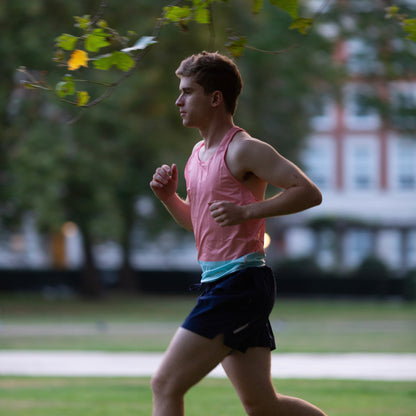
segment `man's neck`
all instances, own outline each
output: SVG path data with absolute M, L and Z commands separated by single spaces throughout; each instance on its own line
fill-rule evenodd
M 205 129 L 200 129 L 200 133 L 204 141 L 206 151 L 210 149 L 215 148 L 219 145 L 223 138 L 230 129 L 234 126 L 233 119 L 231 116 L 220 120 L 213 120 Z

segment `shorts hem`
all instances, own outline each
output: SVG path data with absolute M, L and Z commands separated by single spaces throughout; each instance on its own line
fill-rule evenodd
M 269 316 L 273 306 L 276 292 L 274 276 L 270 268 L 265 266 L 244 269 L 216 282 L 203 284 L 201 294 L 198 299 L 197 304 L 184 321 L 181 326 L 186 329 L 208 339 L 212 339 L 219 334 L 224 334 L 224 345 L 232 349 L 243 352 L 252 347 L 264 347 L 272 350 L 276 349 L 274 334 L 269 321 Z
M 244 353 L 250 348 L 269 348 L 271 351 L 276 350 L 276 346 L 274 337 L 267 342 L 257 342 L 247 343 L 245 339 L 240 342 L 237 341 L 232 331 L 212 333 L 207 333 L 203 331 L 199 328 L 198 329 L 182 324 L 181 327 L 193 333 L 203 337 L 211 340 L 220 334 L 223 334 L 223 344 L 228 347 L 233 351 L 238 351 Z

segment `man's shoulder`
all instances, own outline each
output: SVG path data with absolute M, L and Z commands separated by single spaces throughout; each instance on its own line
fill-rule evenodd
M 253 149 L 257 148 L 266 144 L 267 143 L 252 136 L 247 132 L 243 130 L 237 132 L 230 144 L 230 150 L 234 152 L 241 153 L 251 152 Z
M 260 177 L 257 173 L 260 167 L 264 163 L 265 155 L 267 160 L 268 156 L 272 150 L 271 146 L 263 141 L 253 137 L 245 131 L 239 131 L 230 144 L 226 156 L 226 162 L 229 169 L 233 176 L 238 180 L 246 184 L 250 183 L 250 189 L 255 190 L 259 185 L 261 190 L 263 181 L 258 182 Z
M 238 171 L 244 170 L 251 171 L 256 167 L 262 164 L 267 160 L 272 160 L 276 162 L 276 156 L 278 153 L 275 148 L 265 141 L 253 137 L 246 132 L 242 131 L 237 134 L 235 138 L 230 144 L 227 154 L 227 162 L 229 166 L 234 165 Z
M 192 151 L 193 153 L 197 148 L 201 146 L 203 142 L 203 140 L 200 140 L 196 143 L 195 144 L 193 148 Z

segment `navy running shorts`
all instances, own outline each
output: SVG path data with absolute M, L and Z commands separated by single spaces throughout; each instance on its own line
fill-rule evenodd
M 224 334 L 224 344 L 234 350 L 244 352 L 251 347 L 267 347 L 271 350 L 276 348 L 274 336 L 269 320 L 269 316 L 274 304 L 276 296 L 276 282 L 272 271 L 268 266 L 247 268 L 233 273 L 213 282 L 200 284 L 201 293 L 194 308 L 183 323 L 182 327 L 207 338 L 212 339 L 220 333 Z

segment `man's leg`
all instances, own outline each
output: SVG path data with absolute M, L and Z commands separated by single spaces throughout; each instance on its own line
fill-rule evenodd
M 153 402 L 153 416 L 184 416 L 184 396 L 188 389 L 198 382 L 220 363 L 231 350 L 223 345 L 223 336 L 220 335 L 211 340 L 196 334 L 183 328 L 179 328 L 172 340 L 166 352 L 162 362 L 156 373 L 152 378 Z
M 227 375 L 233 384 L 248 415 L 253 416 L 326 416 L 323 412 L 313 405 L 303 400 L 296 398 L 277 394 L 271 380 L 271 361 L 270 350 L 267 348 L 250 348 L 244 353 L 236 351 L 229 355 L 222 361 L 222 365 Z

